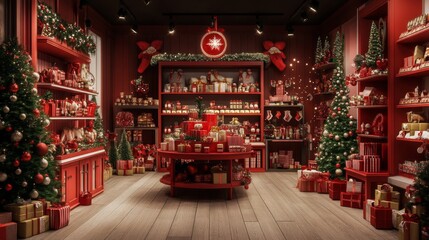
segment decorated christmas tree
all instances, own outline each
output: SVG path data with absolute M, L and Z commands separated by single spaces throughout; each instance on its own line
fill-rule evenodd
M 343 64 L 343 40 L 339 32 L 337 32 L 334 47 L 334 57 L 336 60 L 337 67 L 334 71 L 332 82 L 333 89 L 336 93 L 329 110 L 329 114 L 324 126 L 324 129 L 318 149 L 319 149 L 316 159 L 320 170 L 324 172 L 329 172 L 331 178 L 343 178 L 343 169 L 345 165 L 345 161 L 349 155 L 357 152 L 357 143 L 355 131 L 357 126 L 356 121 L 353 117 L 349 115 L 349 90 L 345 84 L 345 78 Z
M 382 58 L 383 52 L 381 41 L 379 33 L 379 30 L 374 22 L 372 22 L 370 33 L 368 48 L 368 52 L 365 54 L 365 58 L 367 66 L 372 68 L 373 69 L 377 68 L 376 67 L 376 60 Z
M 323 61 L 324 54 L 322 48 L 322 43 L 320 35 L 317 40 L 317 42 L 315 54 L 315 64 L 319 63 Z
M 4 42 L 0 48 L 0 101 L 1 105 L 0 118 L 0 205 L 14 202 L 21 203 L 25 200 L 41 198 L 56 202 L 59 198 L 58 191 L 60 184 L 56 179 L 56 165 L 52 154 L 55 150 L 50 143 L 50 134 L 46 129 L 50 122 L 47 116 L 40 110 L 40 98 L 34 84 L 38 81 L 38 74 L 34 72 L 30 64 L 30 57 L 22 49 L 15 39 Z
M 119 159 L 122 160 L 134 160 L 130 144 L 127 138 L 127 136 L 125 131 L 124 129 L 121 135 L 120 141 L 118 145 L 118 149 Z
M 108 158 L 113 170 L 115 171 L 116 170 L 117 160 L 119 160 L 119 156 L 117 146 L 116 148 L 115 142 L 116 134 L 114 133 L 108 133 L 109 143 Z
M 94 143 L 94 147 L 99 146 L 106 146 L 107 142 L 107 140 L 104 134 L 103 120 L 102 119 L 100 114 L 98 108 L 97 109 L 95 112 L 95 116 L 96 118 L 94 122 L 94 129 L 96 133 L 96 138 Z M 91 100 L 93 102 L 96 104 L 97 104 L 96 98 L 94 95 Z
M 330 44 L 328 36 L 326 36 L 325 39 L 324 43 L 323 50 L 321 57 L 322 59 L 320 60 L 323 60 L 327 62 L 330 62 L 332 57 L 331 55 Z

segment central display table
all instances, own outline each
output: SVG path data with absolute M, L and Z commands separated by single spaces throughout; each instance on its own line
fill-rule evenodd
M 247 152 L 234 152 L 212 153 L 185 153 L 173 151 L 168 151 L 158 150 L 158 156 L 159 158 L 163 157 L 171 160 L 170 161 L 169 174 L 164 175 L 159 181 L 165 184 L 170 185 L 170 195 L 173 196 L 175 195 L 175 188 L 203 189 L 227 189 L 227 195 L 228 199 L 232 199 L 232 188 L 242 186 L 242 181 L 238 180 L 233 180 L 232 173 L 233 166 L 232 163 L 233 161 L 252 157 L 255 153 L 253 151 Z M 220 161 L 227 162 L 226 166 L 227 182 L 219 184 L 210 183 L 180 182 L 175 182 L 175 161 L 181 161 L 182 159 L 198 161 Z

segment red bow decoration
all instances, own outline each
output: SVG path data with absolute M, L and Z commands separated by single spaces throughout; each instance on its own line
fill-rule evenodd
M 161 49 L 163 42 L 160 40 L 154 40 L 150 44 L 144 41 L 141 41 L 137 42 L 138 47 L 143 51 L 139 53 L 138 58 L 142 60 L 138 68 L 138 73 L 143 73 L 149 65 L 152 57 L 153 56 L 160 53 L 156 51 L 158 51 Z
M 266 51 L 264 54 L 270 55 L 271 62 L 273 62 L 276 67 L 281 71 L 283 71 L 286 67 L 284 60 L 286 57 L 282 50 L 284 50 L 285 46 L 285 42 L 283 41 L 278 42 L 274 43 L 271 41 L 265 41 L 264 40 L 263 45 Z

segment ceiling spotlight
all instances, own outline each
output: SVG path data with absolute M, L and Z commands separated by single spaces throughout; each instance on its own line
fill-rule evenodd
M 311 0 L 310 4 L 309 5 L 309 10 L 314 13 L 318 13 L 317 12 L 319 8 L 319 2 L 316 0 Z
M 123 21 L 127 19 L 126 18 L 127 13 L 125 9 L 121 7 L 118 11 L 118 19 Z
M 292 26 L 293 25 L 287 24 L 289 25 L 286 25 L 287 36 L 289 37 L 293 37 L 294 35 L 294 30 Z
M 256 30 L 257 34 L 261 35 L 262 33 L 263 35 L 263 24 L 259 21 L 259 17 L 257 15 L 256 20 Z
M 175 30 L 175 24 L 174 24 L 172 16 L 170 16 L 169 26 L 168 31 L 169 34 L 174 34 Z
M 308 19 L 309 21 L 308 15 L 306 11 L 303 11 L 301 14 L 301 20 L 304 22 L 308 22 Z
M 149 5 L 151 2 L 151 0 L 144 0 L 145 5 Z
M 131 31 L 133 34 L 137 34 L 138 32 L 138 28 L 137 24 L 133 24 L 131 27 Z

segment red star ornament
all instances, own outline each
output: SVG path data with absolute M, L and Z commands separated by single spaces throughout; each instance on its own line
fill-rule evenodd
M 227 41 L 224 35 L 220 32 L 215 30 L 216 31 L 210 31 L 205 34 L 201 39 L 200 46 L 203 54 L 208 57 L 211 58 L 219 58 L 223 56 L 225 54 L 227 46 Z
M 264 41 L 263 44 L 265 50 L 267 51 L 263 53 L 266 54 L 270 56 L 270 59 L 277 68 L 281 71 L 282 71 L 286 68 L 286 64 L 284 63 L 284 59 L 286 58 L 285 54 L 281 51 L 285 49 L 285 42 L 282 41 L 274 43 L 271 41 Z
M 142 60 L 138 68 L 138 73 L 143 73 L 149 65 L 151 60 L 152 56 L 159 54 L 159 52 L 157 52 L 161 49 L 163 42 L 160 40 L 154 40 L 150 44 L 144 41 L 141 41 L 137 42 L 138 47 L 143 51 L 139 53 L 138 58 Z

